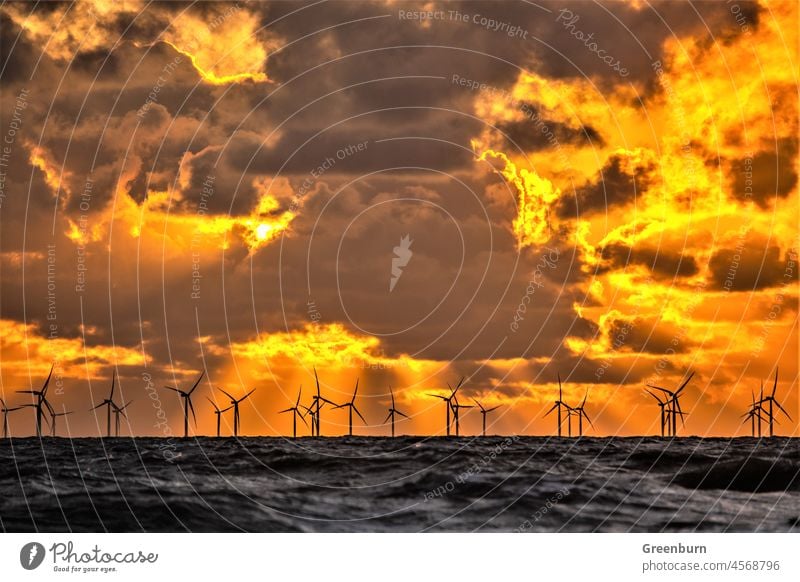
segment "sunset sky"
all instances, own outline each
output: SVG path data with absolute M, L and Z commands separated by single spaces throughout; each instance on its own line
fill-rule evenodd
M 345 402 L 360 378 L 358 405 L 371 425 L 355 432 L 385 436 L 390 385 L 400 410 L 412 417 L 397 424 L 399 434 L 441 434 L 445 404 L 428 393 L 443 393 L 465 375 L 461 404 L 504 405 L 489 417 L 490 433 L 553 434 L 556 420 L 542 417 L 557 396 L 560 373 L 567 403 L 579 404 L 588 388 L 589 435 L 658 434 L 659 409 L 643 389 L 647 382 L 670 388 L 695 371 L 681 403 L 688 416 L 680 435 L 750 435 L 740 419 L 755 392 L 779 370 L 777 396 L 794 420 L 779 417 L 778 434 L 798 436 L 798 4 L 793 1 L 760 2 L 497 3 L 318 2 L 158 3 L 98 0 L 73 4 L 4 3 L 0 8 L 0 390 L 9 405 L 30 402 L 13 391 L 40 387 L 53 361 L 57 363 L 49 399 L 56 409 L 77 411 L 59 422 L 60 433 L 91 437 L 105 430 L 105 415 L 87 412 L 107 396 L 112 372 L 118 370 L 123 401 L 133 400 L 123 434 L 165 436 L 183 431 L 181 402 L 163 384 L 188 388 L 202 370 L 208 371 L 194 398 L 200 435 L 216 431 L 208 397 L 226 403 L 217 386 L 237 395 L 258 388 L 242 409 L 242 434 L 291 434 L 291 416 L 275 414 L 293 404 L 300 384 L 309 404 L 316 365 L 327 399 Z M 346 433 L 347 411 L 323 411 L 322 433 Z M 32 434 L 34 413 L 25 409 L 9 416 L 13 434 Z M 393 258 L 405 235 L 412 241 L 391 291 Z M 462 433 L 478 433 L 481 415 L 471 410 L 462 418 Z M 224 415 L 223 434 L 231 432 L 232 416 Z

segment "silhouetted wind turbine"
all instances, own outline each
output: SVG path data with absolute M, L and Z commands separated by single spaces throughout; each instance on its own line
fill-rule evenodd
M 656 400 L 658 404 L 660 409 L 661 431 L 661 437 L 663 438 L 665 435 L 665 425 L 667 428 L 668 433 L 669 431 L 669 420 L 668 413 L 664 411 L 667 404 L 667 401 L 662 401 L 655 393 L 651 391 L 646 389 L 645 391 L 652 396 Z
M 588 395 L 588 387 L 586 390 L 585 396 L 580 406 L 570 409 L 577 414 L 579 422 L 579 437 L 583 436 L 583 427 L 582 423 L 584 418 L 588 421 L 590 425 L 594 428 L 594 426 L 588 415 L 584 409 Z
M 4 400 L 0 397 L 0 411 L 3 415 L 3 438 L 8 438 L 8 413 L 19 410 L 24 406 L 20 406 L 13 408 L 8 408 Z
M 308 426 L 305 420 L 303 414 L 299 411 L 302 389 L 302 385 L 298 391 L 298 395 L 296 403 L 294 407 L 291 407 L 281 411 L 278 413 L 287 413 L 291 412 L 293 415 L 293 438 L 297 438 L 297 422 L 298 415 L 305 425 Z
M 486 417 L 488 413 L 498 409 L 500 405 L 487 409 L 483 407 L 481 403 L 474 399 L 473 400 L 479 408 L 482 416 L 482 436 L 486 436 Z
M 231 399 L 231 406 L 234 410 L 234 421 L 233 425 L 234 429 L 234 436 L 238 436 L 238 431 L 240 418 L 239 411 L 239 404 L 251 395 L 256 389 L 254 388 L 244 396 L 236 400 L 232 395 L 220 388 L 218 389 Z
M 113 411 L 115 416 L 115 436 L 118 437 L 120 428 L 120 415 L 128 419 L 124 411 L 133 401 L 129 401 L 129 402 L 118 408 L 115 404 L 113 407 Z
M 762 405 L 766 402 L 769 403 L 769 408 L 765 410 L 768 417 L 770 434 L 770 437 L 774 436 L 773 425 L 774 417 L 774 412 L 773 405 L 777 407 L 780 411 L 784 413 L 787 418 L 792 421 L 791 417 L 788 413 L 775 398 L 777 388 L 778 374 L 778 370 L 776 366 L 775 379 L 771 395 L 761 398 L 758 405 Z
M 42 436 L 41 427 L 44 412 L 45 406 L 51 415 L 55 412 L 46 398 L 46 395 L 55 365 L 53 364 L 46 380 L 40 390 L 18 390 L 17 393 L 26 393 L 36 396 L 36 402 L 32 405 L 36 410 L 36 432 L 37 436 Z
M 177 392 L 181 397 L 183 401 L 184 415 L 184 438 L 188 437 L 188 416 L 190 409 L 196 426 L 197 425 L 196 416 L 191 399 L 191 395 L 198 386 L 204 376 L 205 371 L 203 371 L 191 389 L 187 392 L 171 386 L 165 386 L 164 388 Z
M 751 390 L 751 397 L 752 403 L 750 409 L 741 417 L 744 417 L 742 424 L 746 423 L 748 419 L 751 421 L 751 436 L 756 438 L 756 418 L 758 419 L 757 430 L 758 434 L 758 438 L 761 438 L 761 425 L 764 420 L 760 413 L 765 411 L 761 405 L 761 400 L 756 402 L 754 394 Z M 762 380 L 761 393 L 761 398 L 763 398 L 763 382 Z
M 317 393 L 313 397 L 312 402 L 313 412 L 311 408 L 307 408 L 312 417 L 312 424 L 316 424 L 316 436 L 321 436 L 320 426 L 321 422 L 321 409 L 324 404 L 327 403 L 337 408 L 337 404 L 321 396 L 319 380 L 316 369 L 314 367 L 314 371 Z
M 665 402 L 667 404 L 668 418 L 671 417 L 672 429 L 671 433 L 673 437 L 677 435 L 677 416 L 680 415 L 682 424 L 684 423 L 684 419 L 685 413 L 681 410 L 679 399 L 680 394 L 685 388 L 694 375 L 696 373 L 692 372 L 676 391 L 674 392 L 658 386 L 648 384 L 649 387 L 663 392 L 670 396 L 668 397 Z
M 461 386 L 465 379 L 463 376 L 454 390 L 448 383 L 448 387 L 451 391 L 450 396 L 446 397 L 440 395 L 432 394 L 428 394 L 429 396 L 438 398 L 444 401 L 446 405 L 446 432 L 447 436 L 450 436 L 451 422 L 450 417 L 450 413 L 452 406 L 452 399 L 455 395 L 458 390 Z
M 51 436 L 56 436 L 56 421 L 57 417 L 67 416 L 73 413 L 73 411 L 64 411 L 59 413 L 52 413 L 51 415 L 52 429 Z
M 220 432 L 221 414 L 229 410 L 233 407 L 231 406 L 224 409 L 219 409 L 215 402 L 210 399 L 211 398 L 206 397 L 209 402 L 211 403 L 214 408 L 214 412 L 216 416 L 217 437 L 220 437 Z
M 349 408 L 349 436 L 353 436 L 353 412 L 355 412 L 364 423 L 366 426 L 367 422 L 355 405 L 355 401 L 357 394 L 358 389 L 359 379 L 357 379 L 353 395 L 351 401 L 346 403 L 334 406 L 334 408 Z
M 550 414 L 555 410 L 557 410 L 558 422 L 558 436 L 561 437 L 562 435 L 562 413 L 561 409 L 563 405 L 563 407 L 570 408 L 563 402 L 562 391 L 562 387 L 560 378 L 560 374 L 558 374 L 559 394 L 559 398 L 555 402 L 552 408 L 543 416 L 546 417 Z M 568 416 L 569 419 L 569 413 Z
M 389 413 L 384 423 L 391 420 L 391 429 L 392 437 L 396 436 L 395 435 L 395 414 L 398 414 L 408 419 L 408 416 L 395 408 L 395 401 L 392 389 L 390 385 L 391 404 L 392 403 L 389 409 Z
M 454 391 L 450 398 L 452 398 L 451 403 L 455 425 L 456 431 L 456 436 L 460 436 L 460 416 L 459 412 L 461 408 L 469 409 L 474 407 L 470 405 L 462 405 L 459 403 Z
M 111 435 L 111 415 L 112 407 L 117 409 L 117 405 L 113 402 L 113 398 L 115 389 L 115 375 L 116 371 L 114 370 L 112 373 L 112 384 L 110 393 L 109 397 L 93 408 L 89 411 L 93 411 L 103 406 L 107 406 L 107 436 L 110 437 Z

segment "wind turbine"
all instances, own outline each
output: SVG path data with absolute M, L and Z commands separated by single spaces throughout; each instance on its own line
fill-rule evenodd
M 447 436 L 450 436 L 451 422 L 450 417 L 450 413 L 452 406 L 452 399 L 456 393 L 463 383 L 466 378 L 462 377 L 454 390 L 448 382 L 448 388 L 450 388 L 451 392 L 450 396 L 446 397 L 440 395 L 432 394 L 428 394 L 428 396 L 435 397 L 440 399 L 444 401 L 446 405 L 446 432 Z
M 232 395 L 220 388 L 217 388 L 222 392 L 231 399 L 231 406 L 234 410 L 234 436 L 238 436 L 238 431 L 240 418 L 239 409 L 239 404 L 251 395 L 256 389 L 254 388 L 244 396 L 236 400 Z
M 204 376 L 205 371 L 203 371 L 191 389 L 187 392 L 171 386 L 165 386 L 164 388 L 171 390 L 179 394 L 183 400 L 184 416 L 184 438 L 188 438 L 188 415 L 190 410 L 195 423 L 197 425 L 195 412 L 191 400 L 191 395 L 198 386 Z
M 482 416 L 482 436 L 486 437 L 486 417 L 488 413 L 498 409 L 500 405 L 487 409 L 483 407 L 481 403 L 474 399 L 473 400 L 479 408 Z
M 221 414 L 229 410 L 233 407 L 231 405 L 227 408 L 220 410 L 214 401 L 207 397 L 205 398 L 211 403 L 215 410 L 214 411 L 216 415 L 217 437 L 220 437 L 220 428 Z
M 558 436 L 561 437 L 562 435 L 562 406 L 568 409 L 570 408 L 563 402 L 561 379 L 560 381 L 560 374 L 558 374 L 559 394 L 559 398 L 555 401 L 553 407 L 552 406 L 544 416 L 545 418 L 555 410 L 557 410 L 558 422 Z M 568 421 L 569 419 L 569 412 L 568 414 Z
M 594 426 L 588 415 L 584 409 L 586 401 L 588 397 L 588 387 L 586 390 L 585 396 L 580 406 L 571 409 L 573 413 L 577 413 L 578 418 L 579 422 L 579 437 L 583 437 L 583 425 L 582 423 L 584 418 L 588 421 L 590 425 L 594 428 Z
M 17 393 L 26 393 L 36 396 L 36 402 L 32 405 L 36 410 L 36 433 L 40 438 L 42 435 L 41 428 L 42 420 L 44 416 L 44 408 L 46 407 L 51 416 L 54 412 L 52 407 L 46 398 L 46 395 L 55 365 L 53 364 L 46 380 L 40 390 L 18 390 Z
M 354 404 L 357 394 L 359 379 L 357 379 L 353 395 L 351 401 L 346 403 L 334 406 L 335 409 L 341 408 L 345 408 L 345 407 L 349 409 L 349 436 L 353 436 L 353 412 L 355 411 L 358 416 L 363 421 L 365 425 L 368 424 L 363 416 Z
M 133 401 L 129 401 L 129 402 L 120 407 L 115 406 L 113 411 L 115 416 L 115 436 L 118 437 L 120 428 L 120 414 L 127 419 L 127 417 L 124 411 Z
M 762 406 L 765 402 L 769 403 L 769 407 L 766 411 L 769 422 L 770 437 L 774 436 L 773 430 L 774 412 L 773 405 L 777 407 L 791 422 L 792 420 L 791 416 L 788 413 L 775 398 L 777 388 L 778 370 L 776 366 L 775 379 L 771 395 L 761 398 L 758 404 Z
M 298 395 L 295 406 L 286 409 L 278 412 L 279 414 L 283 413 L 287 413 L 291 412 L 293 416 L 293 438 L 297 438 L 297 422 L 298 415 L 305 425 L 308 426 L 305 420 L 303 414 L 299 411 L 302 389 L 302 385 L 298 391 Z
M 646 392 L 652 396 L 656 400 L 658 404 L 660 409 L 661 431 L 661 437 L 663 438 L 665 435 L 665 425 L 667 428 L 667 436 L 669 436 L 670 423 L 669 420 L 669 411 L 664 409 L 667 405 L 667 401 L 662 401 L 655 393 L 651 391 L 646 389 Z
M 0 411 L 3 415 L 3 437 L 4 439 L 8 437 L 8 413 L 21 409 L 25 406 L 20 406 L 13 408 L 8 408 L 4 400 L 0 397 Z M 26 406 L 31 406 L 30 404 Z
M 314 424 L 316 428 L 316 436 L 321 436 L 320 426 L 321 422 L 321 416 L 320 412 L 325 403 L 327 403 L 335 407 L 339 406 L 337 404 L 321 396 L 319 380 L 316 369 L 314 367 L 314 371 L 317 393 L 313 396 L 311 408 L 305 407 L 312 416 L 312 424 Z
M 761 429 L 762 421 L 765 421 L 760 413 L 765 411 L 761 404 L 761 400 L 756 402 L 754 394 L 751 390 L 751 397 L 752 403 L 750 409 L 745 414 L 741 415 L 744 419 L 742 424 L 746 423 L 748 419 L 751 421 L 751 436 L 756 438 L 756 417 L 758 420 L 757 430 L 758 434 L 758 438 L 761 438 Z M 760 399 L 763 398 L 763 380 L 762 382 Z
M 118 408 L 116 404 L 113 401 L 114 392 L 115 388 L 115 376 L 116 372 L 115 369 L 112 373 L 112 382 L 111 389 L 109 397 L 93 408 L 89 411 L 93 411 L 103 406 L 107 406 L 107 436 L 110 437 L 111 435 L 111 414 L 112 408 Z
M 59 413 L 55 413 L 55 412 L 51 414 L 52 429 L 51 436 L 56 437 L 56 421 L 57 417 L 67 416 L 73 413 L 72 411 L 64 411 Z
M 458 401 L 454 391 L 450 398 L 452 398 L 451 405 L 453 411 L 453 415 L 456 429 L 456 436 L 460 436 L 460 416 L 459 412 L 461 408 L 469 409 L 474 407 L 470 405 L 461 405 Z
M 677 434 L 677 416 L 680 416 L 682 424 L 684 423 L 684 419 L 685 413 L 681 410 L 679 399 L 680 394 L 685 388 L 696 372 L 692 372 L 676 391 L 674 392 L 658 386 L 648 384 L 648 387 L 665 392 L 669 397 L 665 402 L 668 406 L 668 421 L 671 416 L 672 431 L 671 429 L 671 436 L 675 437 Z
M 408 419 L 408 416 L 400 411 L 396 409 L 394 397 L 392 389 L 390 385 L 391 404 L 392 403 L 389 409 L 389 413 L 384 423 L 385 423 L 391 419 L 392 438 L 395 436 L 395 414 L 398 414 Z

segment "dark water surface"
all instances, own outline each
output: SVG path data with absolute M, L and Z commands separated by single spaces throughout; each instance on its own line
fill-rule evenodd
M 351 438 L 275 438 L 173 439 L 174 448 L 164 448 L 168 441 L 150 438 L 0 440 L 0 531 L 330 531 L 335 532 L 420 531 L 800 531 L 800 447 L 798 439 L 715 439 L 683 438 L 672 441 L 654 438 L 554 439 L 533 437 L 507 438 Z M 180 456 L 171 462 L 166 459 L 174 452 Z

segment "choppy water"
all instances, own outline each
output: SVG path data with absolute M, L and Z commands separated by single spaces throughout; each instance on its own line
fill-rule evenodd
M 19 439 L 0 441 L 0 530 L 11 531 L 453 531 L 800 531 L 800 449 L 797 439 L 713 439 L 683 438 L 671 442 L 655 438 L 559 439 L 535 438 L 349 438 L 302 438 L 295 441 L 278 438 L 174 439 L 175 449 L 164 449 L 164 439 Z M 180 454 L 173 462 L 166 461 L 164 450 Z

